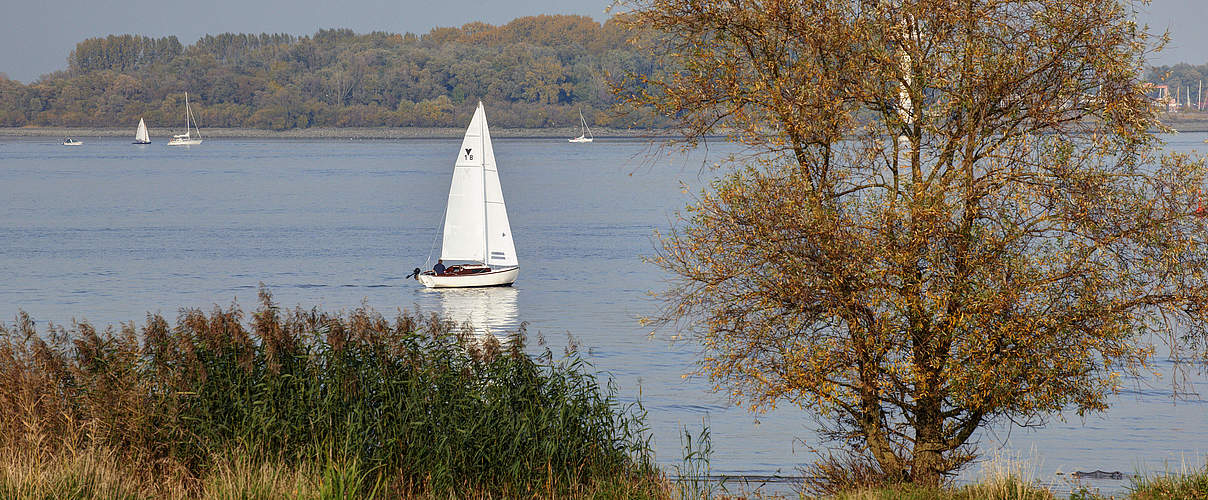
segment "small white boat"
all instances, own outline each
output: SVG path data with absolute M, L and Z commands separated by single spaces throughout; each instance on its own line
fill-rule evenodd
M 513 284 L 518 275 L 518 263 L 483 105 L 480 101 L 464 137 L 455 164 L 448 199 L 442 239 L 441 260 L 452 264 L 440 274 L 430 271 L 419 273 L 415 277 L 428 288 L 444 288 L 506 286 Z
M 70 138 L 66 138 L 62 143 L 63 146 L 80 146 L 84 145 L 82 141 L 76 140 Z
M 419 281 L 429 288 L 454 288 L 477 287 L 510 286 L 515 282 L 518 276 L 518 267 L 495 270 L 483 265 L 456 265 L 448 267 L 444 273 L 437 275 L 430 271 L 419 274 Z
M 581 127 L 581 135 L 575 138 L 569 139 L 568 142 L 573 143 L 589 143 L 593 142 L 594 137 L 591 132 L 580 109 Z
M 146 126 L 144 121 L 141 117 L 138 126 L 136 130 L 135 138 L 133 144 L 150 144 L 149 134 Z
M 186 114 L 186 132 L 183 134 L 173 135 L 171 140 L 166 144 L 170 146 L 184 146 L 197 145 L 201 144 L 203 140 L 200 135 L 200 131 L 197 127 L 195 118 L 192 114 L 188 101 L 187 91 L 185 94 Z M 197 134 L 192 134 L 195 129 Z

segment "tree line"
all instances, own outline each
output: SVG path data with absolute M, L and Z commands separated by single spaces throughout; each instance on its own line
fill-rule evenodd
M 625 27 L 615 19 L 601 24 L 586 16 L 544 15 L 519 18 L 500 26 L 476 22 L 459 27 L 435 28 L 426 34 L 356 33 L 348 29 L 324 29 L 310 36 L 226 33 L 206 36 L 186 47 L 173 36 L 158 39 L 134 35 L 115 35 L 81 41 L 69 56 L 67 69 L 46 75 L 28 85 L 0 78 L 0 126 L 78 126 L 101 127 L 129 125 L 144 117 L 152 126 L 169 127 L 183 120 L 183 101 L 186 90 L 203 127 L 248 127 L 280 130 L 305 127 L 460 126 L 467 122 L 478 99 L 490 105 L 493 125 L 531 128 L 571 126 L 577 122 L 580 108 L 592 125 L 626 128 L 660 127 L 667 123 L 652 112 L 610 113 L 615 101 L 610 90 L 610 75 L 650 75 L 660 70 L 656 56 L 638 51 L 629 40 L 651 35 Z

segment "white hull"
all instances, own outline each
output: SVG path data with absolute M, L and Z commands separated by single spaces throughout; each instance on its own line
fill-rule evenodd
M 166 144 L 169 146 L 180 146 L 199 145 L 204 141 L 201 139 L 172 139 Z
M 580 137 L 569 139 L 568 142 L 573 143 L 589 143 L 593 142 L 593 138 L 588 138 L 580 136 Z
M 77 141 L 75 142 L 64 142 L 63 145 L 66 146 L 82 146 L 84 142 Z
M 418 276 L 419 281 L 429 288 L 454 288 L 475 287 L 508 286 L 515 282 L 518 276 L 518 267 L 505 268 L 507 269 L 495 270 L 481 273 L 462 275 L 444 275 L 438 276 L 428 272 L 423 273 Z

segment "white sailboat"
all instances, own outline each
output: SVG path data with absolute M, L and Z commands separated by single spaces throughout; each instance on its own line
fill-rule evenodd
M 442 239 L 441 260 L 452 264 L 440 274 L 430 271 L 417 274 L 416 278 L 428 288 L 510 286 L 518 277 L 518 263 L 483 105 L 480 101 L 465 135 L 455 163 L 448 199 Z
M 135 138 L 133 144 L 150 144 L 151 142 L 149 138 L 148 130 L 143 119 L 141 117 L 138 126 L 136 130 Z
M 188 103 L 188 96 L 186 91 L 185 95 L 186 113 L 186 132 L 183 134 L 174 135 L 167 145 L 172 146 L 177 146 L 198 145 L 203 142 L 196 124 L 197 123 L 191 112 L 191 109 Z M 196 129 L 196 136 L 192 133 Z
M 568 142 L 573 143 L 589 143 L 593 142 L 594 137 L 591 132 L 580 109 L 581 127 L 581 135 L 575 138 L 569 139 Z
M 62 144 L 62 145 L 67 146 L 82 146 L 83 142 L 81 141 L 69 138 L 65 138 L 65 139 Z

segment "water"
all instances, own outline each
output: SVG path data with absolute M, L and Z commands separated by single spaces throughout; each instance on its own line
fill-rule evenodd
M 43 324 L 142 322 L 147 311 L 173 319 L 179 307 L 210 308 L 238 301 L 246 309 L 254 308 L 257 289 L 262 282 L 282 305 L 344 310 L 366 304 L 387 315 L 404 308 L 442 313 L 501 333 L 527 321 L 531 337 L 543 336 L 557 352 L 573 336 L 596 369 L 615 377 L 623 398 L 642 397 L 660 463 L 671 465 L 680 461 L 680 427 L 697 432 L 706 418 L 712 432 L 714 474 L 796 474 L 796 467 L 811 460 L 810 448 L 817 445 L 809 415 L 787 408 L 756 416 L 732 405 L 705 380 L 681 377 L 693 368 L 697 347 L 652 337 L 636 320 L 658 308 L 646 292 L 663 288 L 663 274 L 639 258 L 653 253 L 652 231 L 665 228 L 690 195 L 710 180 L 700 169 L 734 148 L 713 143 L 709 151 L 653 156 L 646 142 L 597 140 L 594 144 L 569 144 L 559 139 L 497 139 L 495 147 L 522 272 L 513 288 L 431 291 L 404 277 L 433 251 L 459 139 L 386 141 L 209 139 L 200 147 L 133 146 L 125 140 L 85 138 L 84 147 L 64 148 L 55 139 L 0 139 L 0 314 L 11 319 L 20 308 Z M 1208 403 L 1198 398 L 1172 403 L 1166 382 L 1153 380 L 1121 395 L 1107 415 L 1056 421 L 1037 431 L 1000 426 L 979 436 L 982 450 L 1031 460 L 1040 479 L 1061 484 L 1056 472 L 1163 470 L 1163 464 L 1199 463 L 1208 448 Z M 1169 136 L 1171 149 L 1202 148 L 1203 133 Z M 1090 484 L 1112 492 L 1127 483 L 1098 480 Z

